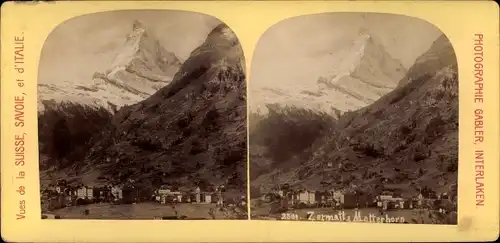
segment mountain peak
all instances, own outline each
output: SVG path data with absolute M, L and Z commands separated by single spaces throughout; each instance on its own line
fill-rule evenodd
M 358 34 L 359 36 L 371 38 L 371 34 L 369 30 L 365 28 L 360 28 L 360 31 L 359 29 Z
M 127 36 L 120 51 L 119 51 L 112 64 L 103 74 L 99 73 L 94 76 L 94 83 L 104 84 L 103 89 L 109 89 L 109 86 L 116 86 L 118 89 L 136 98 L 126 100 L 133 101 L 138 101 L 150 96 L 164 86 L 171 82 L 172 78 L 179 69 L 181 64 L 179 60 L 174 53 L 170 52 L 163 47 L 153 31 L 151 33 L 141 21 L 135 20 L 131 24 L 132 30 Z
M 373 43 L 373 39 L 371 34 L 367 33 L 360 35 L 359 40 L 365 43 L 365 44 L 369 43 Z
M 222 23 L 223 24 L 220 24 L 211 31 L 208 36 L 206 40 L 206 42 L 211 43 L 217 43 L 221 41 L 225 42 L 234 43 L 238 42 L 238 40 L 235 34 L 226 24 Z
M 147 32 L 149 32 L 146 27 L 143 23 L 137 20 L 135 20 L 132 24 L 132 31 L 128 33 L 127 38 L 127 42 L 130 43 L 135 43 L 139 44 L 143 41 L 141 40 L 144 39 L 152 35 Z M 151 38 L 155 39 L 157 38 L 153 37 Z
M 177 57 L 163 48 L 154 33 L 150 32 L 142 22 L 138 20 L 134 20 L 132 23 L 132 32 L 128 34 L 122 50 L 116 57 L 114 62 L 111 68 L 128 67 L 139 59 L 149 67 L 145 69 L 151 70 L 155 69 L 158 71 L 166 69 L 172 64 L 179 65 L 179 61 Z M 158 64 L 161 64 L 158 70 Z M 159 59 L 161 63 L 157 63 Z
M 396 87 L 398 82 L 404 77 L 406 71 L 399 60 L 395 59 L 388 53 L 383 45 L 366 29 L 359 29 L 358 34 L 352 40 L 349 47 L 344 50 L 338 52 L 336 58 L 333 62 L 333 67 L 329 74 L 318 79 L 317 83 L 321 92 L 336 92 L 346 96 L 354 103 L 359 104 L 354 109 L 370 104 Z M 337 109 L 343 110 L 344 105 L 338 105 Z
M 358 36 L 355 39 L 353 43 L 353 45 L 355 49 L 359 49 L 360 52 L 364 52 L 366 48 L 378 48 L 375 46 L 380 46 L 378 43 L 373 37 L 369 31 L 362 29 L 358 32 Z
M 144 25 L 141 21 L 137 20 L 134 20 L 132 26 L 132 30 L 135 31 L 139 29 L 144 29 Z

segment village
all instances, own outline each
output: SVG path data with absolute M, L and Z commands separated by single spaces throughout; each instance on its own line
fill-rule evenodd
M 221 185 L 205 191 L 201 190 L 199 186 L 189 190 L 180 190 L 172 186 L 167 185 L 163 185 L 155 189 L 150 189 L 134 186 L 132 181 L 123 185 L 95 186 L 88 186 L 81 184 L 74 186 L 69 186 L 65 180 L 59 180 L 56 185 L 51 185 L 41 191 L 42 205 L 42 213 L 51 212 L 58 209 L 93 204 L 101 204 L 105 203 L 117 205 L 120 204 L 134 204 L 150 202 L 151 203 L 172 205 L 183 204 L 214 204 L 219 208 L 240 206 L 238 207 L 246 207 L 246 197 L 242 195 L 238 198 L 231 198 L 225 197 L 225 186 Z M 92 213 L 86 210 L 82 214 L 87 214 Z
M 313 190 L 301 188 L 297 189 L 292 189 L 289 185 L 285 184 L 273 188 L 267 192 L 261 189 L 260 197 L 253 200 L 252 207 L 252 213 L 264 204 L 274 205 L 268 209 L 269 213 L 261 211 L 260 215 L 275 215 L 295 210 L 306 209 L 314 209 L 329 208 L 335 210 L 364 209 L 374 209 L 381 213 L 391 211 L 418 209 L 435 210 L 442 213 L 451 212 L 456 212 L 457 208 L 457 195 L 445 192 L 441 193 L 437 193 L 430 191 L 426 188 L 416 195 L 409 195 L 401 193 L 401 189 L 388 186 L 383 189 L 380 193 L 372 195 L 355 190 L 342 188 L 329 190 Z

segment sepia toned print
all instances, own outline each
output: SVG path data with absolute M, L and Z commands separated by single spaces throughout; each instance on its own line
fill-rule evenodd
M 76 17 L 57 26 L 46 40 L 41 56 L 38 85 L 38 110 L 40 175 L 42 219 L 84 219 L 247 219 L 247 196 L 246 90 L 243 52 L 237 38 L 229 27 L 212 17 L 197 13 L 178 11 L 142 11 L 112 11 Z
M 400 15 L 369 13 L 329 13 L 296 17 L 282 21 L 269 29 L 259 40 L 252 62 L 252 79 L 249 87 L 250 105 L 249 124 L 250 198 L 252 219 L 384 223 L 457 224 L 458 138 L 458 79 L 457 60 L 451 43 L 443 33 L 431 24 L 421 20 Z

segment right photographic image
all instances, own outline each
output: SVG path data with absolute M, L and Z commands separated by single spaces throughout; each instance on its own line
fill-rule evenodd
M 294 17 L 277 23 L 264 33 L 256 46 L 251 65 L 251 77 L 248 84 L 250 198 L 251 220 L 288 220 L 375 223 L 437 224 L 457 225 L 459 92 L 457 59 L 452 44 L 446 35 L 428 21 L 408 16 L 377 13 L 325 13 Z

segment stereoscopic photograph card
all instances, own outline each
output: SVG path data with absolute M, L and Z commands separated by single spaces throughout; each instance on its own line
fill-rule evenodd
M 5 241 L 26 242 L 119 242 L 356 241 L 490 241 L 499 237 L 499 215 L 499 34 L 498 5 L 491 1 L 394 1 L 380 2 L 348 1 L 103 1 L 11 3 L 2 4 L 1 141 L 1 235 Z

